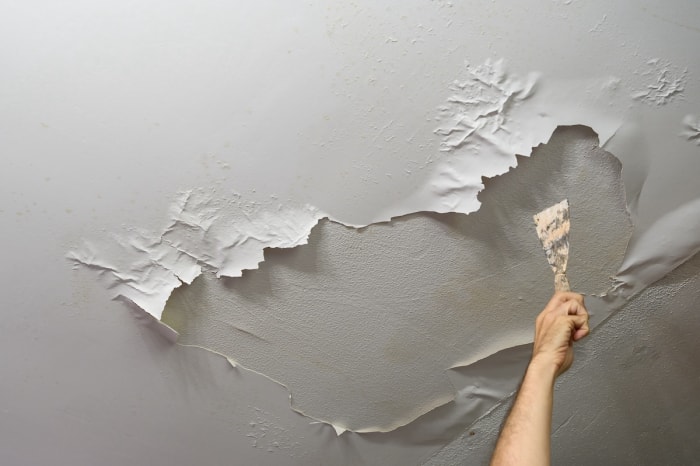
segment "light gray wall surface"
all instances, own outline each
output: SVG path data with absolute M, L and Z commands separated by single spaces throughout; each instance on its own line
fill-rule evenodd
M 108 265 L 119 239 L 144 231 L 163 232 L 178 191 L 203 188 L 225 198 L 234 192 L 249 205 L 312 205 L 339 224 L 360 226 L 406 214 L 434 219 L 421 211 L 459 211 L 448 181 L 456 174 L 458 201 L 473 201 L 481 175 L 500 175 L 516 164 L 515 154 L 497 149 L 517 147 L 521 156 L 548 140 L 558 125 L 586 125 L 602 137 L 605 149 L 620 159 L 637 240 L 663 215 L 700 196 L 700 147 L 697 142 L 700 108 L 700 4 L 693 0 L 614 2 L 572 0 L 323 2 L 285 1 L 233 2 L 207 1 L 103 2 L 0 1 L 0 200 L 4 265 L 0 270 L 4 300 L 0 330 L 0 463 L 8 465 L 328 465 L 485 464 L 507 406 L 496 399 L 478 409 L 491 412 L 473 424 L 432 413 L 390 433 L 343 433 L 292 410 L 289 391 L 254 367 L 235 367 L 219 353 L 175 344 L 173 332 L 127 299 L 114 299 L 114 276 L 74 265 L 66 256 L 91 244 L 94 259 Z M 697 349 L 698 256 L 612 314 L 579 348 L 574 368 L 557 385 L 553 447 L 556 464 L 693 464 L 700 453 Z M 439 118 L 456 82 L 468 82 L 477 66 L 504 59 L 508 86 L 536 79 L 531 98 L 516 91 L 489 122 L 500 126 L 495 136 L 446 152 Z M 526 311 L 509 333 L 481 353 L 453 355 L 467 364 L 506 347 L 524 343 L 532 321 Z M 504 302 L 518 297 L 487 279 L 510 265 L 484 260 L 484 278 L 486 292 Z M 390 325 L 426 329 L 435 323 L 424 315 L 416 323 L 395 314 Z M 383 371 L 368 374 L 381 380 L 390 401 L 393 381 L 407 374 Z M 403 405 L 382 410 L 412 419 L 429 408 Z M 502 231 L 478 238 L 482 258 Z M 284 264 L 300 252 L 293 249 L 271 252 Z M 600 320 L 614 309 L 591 297 Z M 439 271 L 441 254 L 433 254 L 424 265 Z M 390 246 L 412 251 L 408 234 Z M 445 402 L 460 395 L 445 396 L 444 386 L 430 395 Z M 412 344 L 405 335 L 398 345 L 405 357 Z M 569 135 L 566 143 L 581 144 L 589 135 Z M 358 234 L 389 229 L 393 224 L 370 226 Z M 672 232 L 658 242 L 660 249 L 675 242 Z M 364 277 L 362 264 L 347 264 L 357 277 Z M 527 244 L 521 253 L 535 257 L 537 245 Z M 538 209 L 524 199 L 520 210 Z M 513 365 L 503 377 L 513 383 Z

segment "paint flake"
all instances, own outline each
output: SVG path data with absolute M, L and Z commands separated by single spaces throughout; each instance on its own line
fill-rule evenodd
M 504 60 L 488 60 L 480 65 L 466 64 L 462 77 L 452 82 L 446 102 L 437 108 L 436 120 L 439 126 L 433 131 L 440 139 L 440 149 L 446 156 L 437 166 L 422 195 L 432 200 L 430 207 L 419 209 L 440 212 L 472 213 L 479 209 L 478 193 L 483 189 L 482 176 L 490 177 L 501 174 L 516 165 L 515 154 L 529 155 L 532 148 L 546 141 L 558 125 L 585 124 L 595 128 L 603 145 L 621 125 L 621 117 L 599 110 L 617 93 L 616 84 L 620 80 L 611 76 L 583 81 L 545 79 L 540 73 L 534 71 L 523 75 L 508 71 Z
M 636 241 L 631 245 L 616 276 L 617 283 L 616 287 L 624 297 L 629 298 L 639 293 L 648 286 L 661 279 L 691 258 L 700 251 L 700 197 L 687 203 L 669 212 L 660 218 Z
M 184 283 L 189 284 L 204 271 L 214 272 L 216 276 L 240 277 L 243 271 L 256 268 L 263 259 L 263 249 L 268 248 L 287 248 L 305 244 L 311 229 L 325 215 L 309 205 L 285 206 L 273 198 L 266 204 L 244 201 L 238 193 L 232 193 L 226 197 L 217 196 L 215 189 L 198 188 L 180 193 L 169 210 L 170 223 L 161 233 L 155 233 L 133 230 L 127 235 L 112 237 L 112 242 L 103 245 L 98 258 L 97 247 L 88 241 L 79 250 L 68 252 L 68 258 L 76 264 L 98 271 L 118 297 L 127 299 L 158 319 L 172 291 Z

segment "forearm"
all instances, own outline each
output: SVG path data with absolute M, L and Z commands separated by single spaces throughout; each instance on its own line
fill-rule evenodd
M 553 391 L 556 370 L 554 366 L 533 360 L 529 365 L 512 409 L 504 425 L 495 450 L 491 466 L 507 466 L 511 465 L 526 466 L 545 466 L 550 464 L 550 443 Z

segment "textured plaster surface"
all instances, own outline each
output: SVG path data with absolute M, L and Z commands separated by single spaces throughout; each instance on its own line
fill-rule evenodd
M 697 457 L 695 446 L 696 433 L 691 427 L 700 417 L 700 406 L 695 399 L 700 386 L 700 369 L 693 356 L 700 350 L 700 343 L 691 329 L 697 329 L 700 324 L 697 305 L 700 300 L 700 254 L 632 299 L 577 347 L 575 365 L 556 384 L 552 442 L 553 464 L 600 464 L 633 465 L 694 464 Z M 488 464 L 499 429 L 511 403 L 509 399 L 463 432 L 460 436 L 423 464 L 432 465 Z M 669 385 L 668 380 L 682 379 L 685 383 Z M 612 416 L 619 421 L 613 425 L 607 421 Z
M 486 188 L 479 196 L 483 207 L 473 214 L 414 215 L 356 230 L 326 220 L 313 230 L 308 245 L 289 251 L 269 250 L 259 270 L 245 272 L 242 278 L 221 280 L 207 274 L 175 292 L 165 309 L 163 321 L 180 333 L 179 343 L 209 348 L 276 380 L 290 388 L 294 407 L 307 415 L 353 431 L 391 430 L 454 398 L 455 389 L 445 372 L 451 367 L 473 363 L 499 350 L 531 342 L 533 312 L 552 294 L 553 277 L 535 233 L 531 215 L 567 196 L 572 206 L 570 281 L 584 293 L 602 293 L 607 291 L 623 257 L 631 232 L 620 176 L 621 165 L 614 157 L 597 147 L 597 136 L 585 127 L 568 127 L 557 130 L 550 140 L 508 173 L 486 181 Z

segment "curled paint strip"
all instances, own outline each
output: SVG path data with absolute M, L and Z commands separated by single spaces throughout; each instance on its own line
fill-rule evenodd
M 97 248 L 87 241 L 81 249 L 69 252 L 67 256 L 76 266 L 81 265 L 97 271 L 107 280 L 108 288 L 115 290 L 115 297 L 126 298 L 159 320 L 171 292 L 184 283 L 189 284 L 204 271 L 214 272 L 218 276 L 239 277 L 243 271 L 256 268 L 264 260 L 263 249 L 268 248 L 291 248 L 306 243 L 311 230 L 325 214 L 308 205 L 284 206 L 274 201 L 267 204 L 245 203 L 236 192 L 226 198 L 216 197 L 216 191 L 201 188 L 180 193 L 170 209 L 170 224 L 159 234 L 136 231 L 127 236 L 115 236 L 112 244 L 105 247 L 98 258 Z

